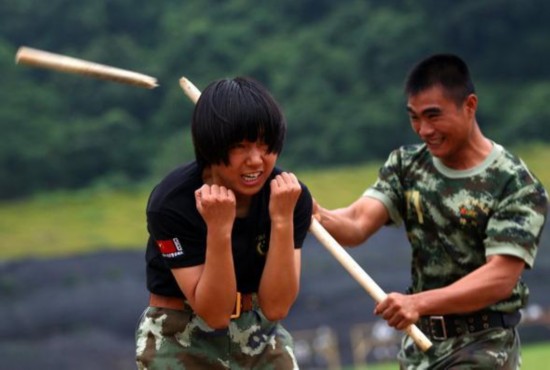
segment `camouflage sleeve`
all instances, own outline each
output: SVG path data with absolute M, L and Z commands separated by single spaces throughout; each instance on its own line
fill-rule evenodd
M 390 155 L 383 166 L 380 168 L 377 180 L 370 188 L 366 189 L 362 195 L 376 199 L 382 202 L 386 208 L 394 225 L 399 227 L 403 221 L 401 214 L 399 205 L 402 204 L 403 194 L 403 188 L 399 176 L 401 166 L 402 158 L 401 154 L 399 150 L 395 150 Z
M 530 176 L 531 182 L 517 189 L 501 201 L 497 210 L 491 217 L 487 226 L 487 236 L 485 240 L 486 256 L 501 254 L 514 256 L 524 260 L 528 268 L 532 268 L 537 252 L 541 234 L 546 220 L 548 197 L 546 190 L 536 179 Z
M 383 203 L 389 214 L 392 224 L 397 227 L 402 224 L 403 220 L 397 209 L 393 204 L 392 200 L 382 192 L 375 188 L 376 184 L 374 186 L 366 190 L 363 194 L 364 196 L 376 199 Z

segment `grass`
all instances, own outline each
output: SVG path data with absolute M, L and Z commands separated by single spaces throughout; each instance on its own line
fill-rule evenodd
M 522 368 L 527 370 L 534 369 L 543 369 L 549 367 L 550 359 L 550 343 L 539 343 L 523 346 L 522 351 Z
M 102 248 L 124 249 L 129 248 L 143 248 L 147 237 L 145 219 L 145 206 L 151 186 L 143 185 L 132 189 L 116 190 L 101 187 L 70 192 L 57 192 L 38 196 L 20 201 L 0 202 L 0 238 L 3 246 L 0 250 L 0 259 L 14 259 L 31 256 L 41 258 L 88 252 Z M 377 175 L 379 163 L 326 169 L 322 171 L 307 171 L 297 172 L 298 177 L 307 184 L 312 194 L 324 207 L 333 208 L 344 206 L 352 202 L 360 196 L 365 189 L 375 181 Z M 518 148 L 515 152 L 519 154 L 546 186 L 550 186 L 550 171 L 546 169 L 550 151 L 550 145 L 534 144 Z
M 72 192 L 56 192 L 18 201 L 0 203 L 0 237 L 4 246 L 0 251 L 0 259 L 15 259 L 29 256 L 41 258 L 88 252 L 102 248 L 124 249 L 129 248 L 143 248 L 147 237 L 145 218 L 145 207 L 151 186 L 140 186 L 133 189 L 117 190 L 101 188 L 85 189 Z M 367 184 L 373 182 L 376 176 L 377 166 L 364 166 L 334 169 L 321 172 L 307 172 L 297 174 L 309 187 L 314 196 L 318 195 L 324 206 L 331 207 L 342 206 L 356 198 L 361 194 Z M 334 179 L 346 186 L 335 186 Z
M 22 257 L 50 257 L 91 251 L 100 248 L 115 248 L 119 249 L 143 246 L 146 240 L 145 217 L 144 211 L 148 193 L 143 190 L 130 191 L 95 189 L 67 193 L 59 192 L 43 195 L 26 200 L 13 202 L 6 202 L 0 205 L 0 233 L 4 247 L 0 249 L 0 259 L 12 259 Z
M 307 185 L 313 196 L 317 200 L 326 208 L 335 208 L 344 206 L 349 204 L 361 196 L 365 189 L 375 181 L 378 173 L 379 164 L 364 164 L 366 165 L 334 168 L 321 171 L 306 171 L 297 173 L 297 176 Z

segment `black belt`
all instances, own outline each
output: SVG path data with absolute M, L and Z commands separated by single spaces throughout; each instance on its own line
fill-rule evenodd
M 515 327 L 519 322 L 521 318 L 520 312 L 509 313 L 505 313 L 490 311 L 482 311 L 474 313 L 463 315 L 422 316 L 417 323 L 417 325 L 421 331 L 433 340 L 440 341 L 470 333 L 474 333 L 491 328 L 497 328 L 495 327 L 506 328 Z

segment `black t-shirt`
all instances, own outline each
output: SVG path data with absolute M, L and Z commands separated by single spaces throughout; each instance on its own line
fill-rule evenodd
M 184 296 L 170 270 L 171 268 L 188 267 L 203 264 L 205 260 L 206 246 L 206 224 L 196 208 L 194 192 L 203 185 L 202 176 L 202 168 L 194 161 L 176 169 L 166 176 L 152 191 L 147 207 L 147 225 L 149 236 L 146 253 L 147 271 L 147 288 L 154 293 L 167 296 Z M 282 171 L 276 167 L 260 191 L 253 198 L 247 218 L 236 218 L 232 232 L 232 250 L 238 290 L 242 293 L 257 292 L 269 244 L 271 224 L 269 214 L 270 180 Z M 301 183 L 302 191 L 294 211 L 294 240 L 295 248 L 301 248 L 310 225 L 312 212 L 312 200 L 309 191 L 305 185 Z

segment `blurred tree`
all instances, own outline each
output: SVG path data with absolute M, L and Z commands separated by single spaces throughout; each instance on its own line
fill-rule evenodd
M 3 88 L 0 92 L 0 128 L 4 142 L 0 148 L 0 198 L 10 198 L 48 189 L 79 187 L 110 178 L 140 181 L 194 157 L 188 134 L 193 106 L 178 87 L 178 79 L 185 75 L 201 89 L 214 79 L 249 74 L 266 85 L 281 104 L 289 122 L 288 137 L 281 160 L 284 167 L 321 167 L 383 159 L 393 147 L 414 140 L 405 112 L 402 85 L 409 67 L 420 58 L 432 52 L 454 52 L 463 56 L 471 66 L 480 97 L 479 120 L 494 140 L 510 145 L 520 141 L 549 140 L 545 123 L 550 113 L 544 102 L 549 98 L 550 49 L 546 48 L 550 3 L 540 0 L 521 3 L 504 0 L 467 0 L 450 4 L 436 0 L 396 0 L 302 1 L 200 0 L 191 1 L 99 0 L 91 2 L 20 0 L 7 0 L 0 3 L 0 65 L 3 71 Z M 161 86 L 152 91 L 41 70 L 17 67 L 12 62 L 16 50 L 22 44 L 150 74 L 158 78 Z

